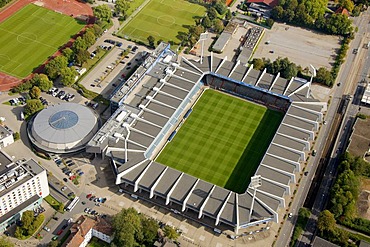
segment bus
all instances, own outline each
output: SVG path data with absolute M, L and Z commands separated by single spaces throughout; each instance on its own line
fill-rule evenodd
M 80 197 L 75 197 L 71 202 L 65 209 L 65 211 L 72 211 L 75 206 L 76 206 L 80 199 L 78 198 Z

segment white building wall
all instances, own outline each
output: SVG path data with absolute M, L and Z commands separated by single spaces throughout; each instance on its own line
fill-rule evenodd
M 96 237 L 101 240 L 108 243 L 111 243 L 112 239 L 111 240 L 111 236 L 105 234 L 98 231 L 94 229 L 92 229 L 93 231 L 93 236 Z
M 46 171 L 44 170 L 39 174 L 29 179 L 24 181 L 25 182 L 19 185 L 20 186 L 15 187 L 7 193 L 0 197 L 0 217 L 21 204 L 27 200 L 35 195 L 45 198 L 49 194 L 48 179 L 47 181 Z
M 13 135 L 9 134 L 9 135 L 4 137 L 1 139 L 0 140 L 0 150 L 3 147 L 5 147 L 15 142 L 14 141 Z
M 85 236 L 84 240 L 80 245 L 79 247 L 86 247 L 87 245 L 90 241 L 92 237 L 92 229 L 89 230 L 89 231 Z

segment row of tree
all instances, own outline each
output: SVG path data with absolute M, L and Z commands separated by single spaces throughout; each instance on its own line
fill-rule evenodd
M 159 224 L 153 218 L 148 218 L 142 214 L 138 213 L 135 209 L 131 208 L 127 209 L 122 209 L 122 211 L 116 215 L 115 215 L 113 220 L 114 236 L 113 242 L 110 246 L 123 246 L 127 247 L 142 246 L 154 246 L 154 242 L 159 239 L 161 235 L 160 232 L 161 232 Z M 163 230 L 164 237 L 175 240 L 178 236 L 178 233 L 172 227 L 166 226 Z
M 278 5 L 274 7 L 271 13 L 271 17 L 276 20 L 310 28 L 313 28 L 329 34 L 340 35 L 347 35 L 353 32 L 352 22 L 346 15 L 340 14 L 332 14 L 327 17 L 325 15 L 326 10 L 328 1 L 326 0 L 281 0 Z M 340 2 L 351 2 L 351 0 L 340 0 Z M 347 3 L 343 3 L 344 6 Z
M 4 6 L 10 2 L 12 0 L 0 0 L 0 8 L 4 7 Z

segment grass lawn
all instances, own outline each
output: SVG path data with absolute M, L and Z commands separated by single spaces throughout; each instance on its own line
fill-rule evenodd
M 282 113 L 276 111 L 270 110 L 263 106 L 259 105 L 213 90 L 206 90 L 199 100 L 196 104 L 191 114 L 170 143 L 169 142 L 156 161 L 186 173 L 222 187 L 232 190 L 238 193 L 243 193 L 248 185 L 251 177 L 255 172 L 283 117 Z
M 83 26 L 71 17 L 37 6 L 33 4 L 29 4 L 10 17 L 0 24 L 0 71 L 19 78 L 25 77 L 57 51 L 59 47 L 68 42 L 73 35 L 79 32 Z
M 176 45 L 182 41 L 177 38 L 177 36 L 181 31 L 187 33 L 188 29 L 185 27 L 195 24 L 195 18 L 204 16 L 205 12 L 205 8 L 203 6 L 195 4 L 182 0 L 152 0 L 118 33 L 122 37 L 147 43 L 147 37 L 151 35 L 155 38 L 156 42 L 161 39 L 164 41 L 173 41 Z

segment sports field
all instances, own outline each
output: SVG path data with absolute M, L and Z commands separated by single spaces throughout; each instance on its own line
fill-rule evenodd
M 71 17 L 37 6 L 33 4 L 29 4 L 0 24 L 0 71 L 19 78 L 24 78 L 56 52 L 58 48 L 69 41 L 71 37 L 82 29 L 83 25 L 79 23 Z
M 283 113 L 267 109 L 266 107 L 259 105 L 213 90 L 206 90 L 194 107 L 193 111 L 170 143 L 168 143 L 157 159 L 158 162 L 222 187 L 241 193 L 245 192 L 251 177 L 255 172 L 283 117 Z
M 173 41 L 176 45 L 181 42 L 177 37 L 180 32 L 188 33 L 188 30 L 185 26 L 195 25 L 195 21 L 194 17 L 202 17 L 205 13 L 205 9 L 203 6 L 191 3 L 185 0 L 151 0 L 131 21 L 120 30 L 118 34 L 122 37 L 140 41 L 147 43 L 147 37 L 151 35 L 156 39 L 154 40 Z

